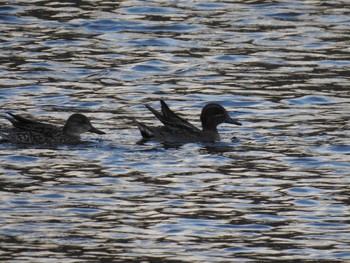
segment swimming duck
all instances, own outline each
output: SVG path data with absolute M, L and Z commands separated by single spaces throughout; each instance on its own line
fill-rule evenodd
M 8 142 L 22 144 L 45 145 L 74 144 L 80 142 L 80 135 L 85 132 L 91 132 L 99 134 L 106 134 L 103 132 L 93 127 L 89 119 L 84 114 L 74 114 L 69 117 L 63 128 L 29 119 L 11 113 L 7 113 L 11 117 L 6 117 L 12 124 L 15 128 L 5 129 L 0 129 L 0 137 L 2 142 Z
M 134 121 L 141 133 L 144 140 L 152 140 L 173 143 L 207 142 L 214 142 L 220 140 L 220 136 L 217 130 L 217 126 L 222 123 L 228 123 L 238 125 L 242 125 L 239 121 L 230 117 L 224 107 L 215 103 L 210 103 L 203 107 L 200 118 L 202 125 L 202 130 L 201 130 L 190 123 L 173 112 L 163 100 L 160 100 L 161 106 L 161 113 L 156 110 L 147 104 L 145 106 L 165 125 L 160 127 L 151 127 L 139 122 L 135 120 Z

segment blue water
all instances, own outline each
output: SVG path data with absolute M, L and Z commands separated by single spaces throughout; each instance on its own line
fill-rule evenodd
M 36 117 L 42 121 L 60 125 L 74 112 L 81 112 L 88 116 L 96 128 L 106 131 L 107 135 L 85 134 L 81 145 L 50 147 L 0 144 L 0 262 L 9 262 L 260 262 L 350 262 L 349 187 L 350 183 L 349 80 L 348 41 L 350 24 L 347 1 L 311 2 L 300 1 L 267 3 L 258 1 L 212 2 L 101 1 L 90 2 L 37 2 L 19 1 L 4 3 L 0 6 L 0 97 L 1 117 L 8 111 Z M 154 125 L 160 124 L 145 107 L 146 102 L 159 110 L 159 99 L 165 99 L 171 108 L 199 127 L 199 115 L 202 107 L 211 102 L 219 103 L 228 109 L 230 116 L 240 119 L 242 126 L 220 125 L 222 141 L 210 144 L 193 143 L 182 145 L 170 145 L 154 142 L 139 143 L 141 136 L 131 119 Z M 0 127 L 8 127 L 8 120 L 1 118 Z

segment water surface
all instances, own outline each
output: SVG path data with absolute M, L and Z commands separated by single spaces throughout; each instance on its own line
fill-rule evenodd
M 346 262 L 350 260 L 350 191 L 349 72 L 350 6 L 348 1 L 234 1 L 172 1 L 164 3 L 156 1 L 64 1 L 57 2 L 41 1 L 31 2 L 19 0 L 0 4 L 0 105 L 2 114 L 8 111 L 35 116 L 41 120 L 61 124 L 74 112 L 81 112 L 90 117 L 95 127 L 108 133 L 102 136 L 87 134 L 82 137 L 87 143 L 75 146 L 34 147 L 0 144 L 0 259 L 5 262 L 318 262 Z M 150 142 L 139 144 L 140 135 L 131 118 L 155 125 L 155 119 L 142 104 L 147 103 L 159 109 L 159 99 L 165 99 L 172 108 L 199 126 L 199 115 L 202 107 L 209 102 L 218 102 L 230 111 L 230 116 L 241 119 L 243 126 L 220 125 L 222 141 L 214 144 L 191 144 L 172 146 Z M 3 117 L 0 124 L 5 127 L 8 123 Z

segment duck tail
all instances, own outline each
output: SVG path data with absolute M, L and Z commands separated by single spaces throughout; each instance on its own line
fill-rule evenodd
M 154 134 L 150 128 L 144 124 L 139 122 L 135 120 L 133 120 L 134 124 L 138 127 L 143 138 L 148 139 L 154 137 Z
M 161 105 L 161 109 L 162 113 L 165 118 L 170 119 L 174 117 L 178 117 L 177 116 L 169 107 L 165 102 L 164 100 L 160 100 Z
M 29 119 L 23 117 L 19 115 L 14 114 L 10 112 L 6 112 L 9 116 L 4 117 L 11 122 L 13 124 L 40 124 L 39 122 Z
M 13 114 L 9 112 L 7 112 L 5 113 L 9 115 L 10 116 L 5 116 L 5 120 L 6 119 L 12 123 L 13 124 L 17 123 L 18 122 L 16 118 L 16 115 Z
M 152 107 L 150 105 L 146 104 L 145 103 L 145 107 L 150 111 L 161 121 L 163 120 L 163 115 Z

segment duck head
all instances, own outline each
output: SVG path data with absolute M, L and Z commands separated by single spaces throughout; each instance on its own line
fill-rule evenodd
M 90 121 L 85 115 L 81 114 L 74 114 L 70 116 L 66 122 L 64 128 L 63 126 L 63 131 L 67 134 L 71 136 L 79 137 L 81 133 L 90 132 L 100 134 L 105 134 L 105 132 L 99 130 L 92 126 L 91 122 Z
M 238 125 L 243 125 L 236 119 L 234 119 L 229 116 L 226 110 L 223 106 L 220 105 L 215 103 L 211 103 L 211 104 L 206 105 L 202 110 L 200 118 L 202 125 L 203 130 L 206 130 L 217 131 L 217 126 L 222 123 L 228 123 Z

